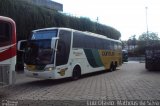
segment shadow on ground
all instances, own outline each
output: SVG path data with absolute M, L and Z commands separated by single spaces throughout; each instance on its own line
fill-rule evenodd
M 14 85 L 17 86 L 29 86 L 36 87 L 34 86 L 44 87 L 57 85 L 66 83 L 70 83 L 76 81 L 78 80 L 76 80 L 72 80 L 72 78 L 64 78 L 62 79 L 56 79 L 52 80 L 52 79 L 43 80 L 39 80 L 28 82 L 23 83 Z M 79 80 L 84 79 L 90 77 L 92 77 L 106 73 L 110 73 L 110 71 L 109 70 L 103 71 L 105 70 L 97 72 L 96 72 L 83 75 L 83 76 L 80 77 L 82 78 L 78 79 Z M 121 69 L 119 69 L 114 70 L 117 71 Z

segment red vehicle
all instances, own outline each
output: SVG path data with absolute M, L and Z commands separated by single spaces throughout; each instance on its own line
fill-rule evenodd
M 13 84 L 15 81 L 15 73 L 16 57 L 16 27 L 15 23 L 11 18 L 0 16 L 0 84 L 1 86 Z

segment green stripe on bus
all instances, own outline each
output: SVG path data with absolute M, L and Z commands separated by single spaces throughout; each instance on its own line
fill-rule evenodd
M 92 53 L 91 49 L 84 49 L 85 54 L 89 63 L 92 67 L 98 67 L 97 63 L 96 62 Z
M 103 64 L 101 60 L 100 55 L 97 49 L 92 49 L 92 53 L 96 62 L 99 67 L 103 66 Z
M 98 50 L 94 49 L 84 49 L 85 54 L 90 65 L 95 68 L 95 67 L 99 67 L 103 66 L 103 64 L 100 58 L 100 56 Z

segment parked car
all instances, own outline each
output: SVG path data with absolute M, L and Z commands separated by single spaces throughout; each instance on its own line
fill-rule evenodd
M 122 50 L 122 61 L 124 62 L 128 62 L 128 51 L 126 50 Z

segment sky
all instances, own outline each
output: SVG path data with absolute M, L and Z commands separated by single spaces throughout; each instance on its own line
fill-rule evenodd
M 117 29 L 117 30 L 121 32 L 121 40 L 128 40 L 132 35 L 136 35 L 136 38 L 138 38 L 142 33 L 147 31 L 147 25 L 148 27 L 148 31 L 155 32 L 159 34 L 159 38 L 160 36 L 160 0 L 52 0 L 63 4 L 63 12 L 75 16 L 79 17 L 81 16 L 89 18 L 93 21 L 97 21 L 97 16 L 98 18 L 98 22 L 105 25 L 110 26 Z M 147 10 L 146 8 L 147 6 Z

